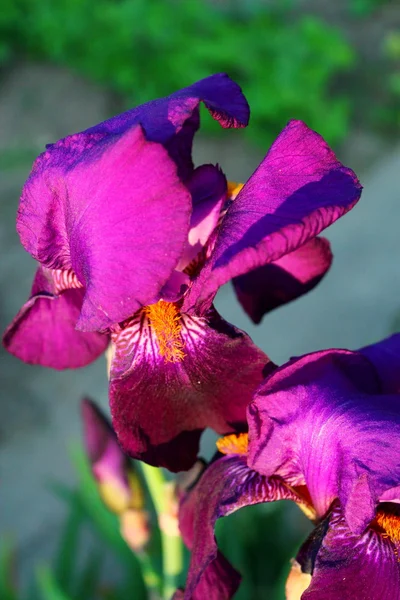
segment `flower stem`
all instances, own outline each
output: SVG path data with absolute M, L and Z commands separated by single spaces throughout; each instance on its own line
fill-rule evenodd
M 160 528 L 162 551 L 163 585 L 163 600 L 170 600 L 177 587 L 178 579 L 183 567 L 183 558 L 182 541 L 180 536 L 167 531 L 161 524 Z M 154 505 L 160 525 L 161 519 L 159 518 L 167 512 L 165 489 L 166 482 L 163 474 L 160 468 L 153 467 L 143 462 L 140 462 L 142 473 Z
M 150 598 L 159 598 L 159 594 L 160 594 L 163 587 L 162 581 L 161 581 L 159 576 L 153 568 L 150 558 L 147 553 L 138 553 L 137 556 L 141 566 L 143 578 L 147 589 L 150 594 Z

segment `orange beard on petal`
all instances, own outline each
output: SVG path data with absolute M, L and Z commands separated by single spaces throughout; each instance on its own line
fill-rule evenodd
M 227 195 L 230 200 L 234 200 L 243 187 L 245 185 L 242 183 L 232 182 L 228 182 L 227 185 Z
M 372 523 L 372 528 L 377 529 L 383 536 L 390 538 L 393 542 L 398 543 L 400 542 L 400 505 L 392 503 L 382 503 L 378 508 L 374 521 Z
M 181 335 L 181 315 L 177 306 L 173 303 L 161 300 L 156 303 L 146 306 L 143 310 L 150 322 L 150 326 L 156 337 L 160 354 L 166 362 L 181 362 L 185 356 L 184 349 L 184 344 Z
M 248 451 L 248 433 L 241 433 L 239 434 L 231 434 L 223 437 L 217 440 L 216 445 L 219 452 L 223 454 L 227 454 L 246 455 Z

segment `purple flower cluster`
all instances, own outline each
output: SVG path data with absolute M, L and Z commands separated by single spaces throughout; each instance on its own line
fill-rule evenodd
M 22 192 L 16 225 L 22 244 L 38 263 L 30 297 L 3 335 L 6 349 L 26 362 L 61 369 L 86 366 L 108 348 L 110 360 L 109 395 L 113 428 L 123 451 L 131 457 L 175 471 L 190 469 L 195 463 L 203 430 L 209 426 L 223 436 L 218 443 L 219 452 L 191 489 L 182 494 L 179 517 L 182 536 L 193 553 L 186 588 L 177 597 L 217 600 L 231 599 L 240 581 L 239 575 L 218 550 L 214 535 L 214 521 L 246 505 L 290 498 L 315 522 L 315 530 L 300 550 L 288 581 L 288 599 L 400 599 L 400 508 L 400 335 L 356 352 L 329 349 L 297 358 L 278 368 L 243 332 L 223 319 L 212 304 L 219 287 L 231 280 L 242 308 L 256 324 L 269 311 L 311 290 L 327 272 L 332 260 L 330 245 L 319 233 L 355 206 L 362 191 L 355 173 L 341 164 L 322 138 L 300 121 L 289 121 L 246 184 L 228 183 L 220 167 L 209 164 L 194 167 L 191 154 L 194 135 L 199 127 L 201 101 L 222 127 L 245 127 L 249 120 L 249 106 L 238 85 L 224 74 L 215 74 L 166 98 L 155 100 L 51 145 L 37 159 Z M 124 511 L 143 510 L 131 505 L 127 467 L 113 433 L 88 401 L 84 406 L 88 451 L 103 494 L 113 484 Z

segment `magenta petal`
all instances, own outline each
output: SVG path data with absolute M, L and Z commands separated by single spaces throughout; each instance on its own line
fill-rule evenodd
M 88 333 L 75 330 L 75 326 L 79 316 L 83 298 L 83 289 L 73 289 L 64 292 L 58 296 L 46 293 L 40 293 L 32 297 L 22 308 L 7 329 L 3 338 L 3 344 L 8 351 L 25 362 L 59 369 L 83 367 L 95 360 L 105 351 L 109 343 L 109 336 L 93 332 Z
M 193 210 L 191 219 L 187 245 L 177 268 L 182 269 L 186 268 L 197 257 L 204 247 L 219 222 L 221 207 L 226 198 L 227 188 L 227 184 L 225 176 L 219 168 L 208 164 L 198 167 L 193 173 L 191 178 L 187 184 L 192 196 Z
M 400 600 L 400 570 L 398 558 L 400 543 L 394 543 L 374 530 L 368 529 L 364 534 L 356 535 L 349 530 L 340 511 L 336 509 L 329 520 L 328 530 L 325 534 L 321 531 L 322 540 L 317 543 L 308 541 L 301 550 L 297 559 L 306 571 L 312 571 L 312 576 L 310 585 L 300 598 L 304 600 Z M 316 536 L 315 532 L 312 537 Z
M 247 314 L 256 324 L 260 323 L 265 314 L 275 308 L 299 297 L 313 289 L 321 280 L 331 266 L 332 258 L 329 241 L 324 238 L 314 238 L 293 252 L 284 256 L 273 263 L 260 267 L 246 274 L 233 279 L 233 284 L 238 300 Z
M 377 504 L 383 493 L 398 486 L 400 479 L 400 407 L 398 395 L 384 395 L 378 374 L 370 362 L 360 353 L 338 350 L 329 350 L 308 355 L 290 362 L 273 373 L 258 390 L 248 410 L 249 434 L 249 466 L 267 476 L 277 474 L 293 485 L 306 484 L 319 517 L 323 517 L 335 498 L 339 498 L 348 524 L 354 532 L 361 532 L 372 519 Z M 400 359 L 396 368 L 400 368 Z
M 33 171 L 25 186 L 19 210 L 17 226 L 23 246 L 42 264 L 50 268 L 73 269 L 86 292 L 78 325 L 81 330 L 101 330 L 128 317 L 141 307 L 158 299 L 161 289 L 168 280 L 178 262 L 187 241 L 191 209 L 191 198 L 188 191 L 179 180 L 175 165 L 161 145 L 146 141 L 141 128 L 137 126 L 120 136 L 109 136 L 95 143 L 89 134 L 73 136 L 60 141 L 39 158 Z
M 245 506 L 259 503 L 284 499 L 297 499 L 296 495 L 278 478 L 268 479 L 249 469 L 246 463 L 246 457 L 229 455 L 218 459 L 207 468 L 196 485 L 181 502 L 179 514 L 180 526 L 184 542 L 192 552 L 184 599 L 210 598 L 214 600 L 228 600 L 232 597 L 240 581 L 240 576 L 218 551 L 214 531 L 216 520 L 228 515 Z M 198 594 L 201 588 L 203 595 Z
M 164 466 L 174 471 L 186 470 L 194 463 L 198 448 L 198 440 L 203 429 L 210 427 L 221 433 L 232 432 L 236 424 L 245 422 L 246 407 L 254 390 L 261 381 L 264 374 L 274 367 L 267 356 L 252 343 L 249 337 L 220 318 L 215 311 L 210 312 L 207 319 L 183 316 L 181 333 L 184 356 L 180 362 L 167 362 L 160 354 L 157 340 L 147 319 L 140 317 L 119 334 L 115 341 L 115 353 L 111 368 L 110 397 L 114 428 L 124 450 L 130 455 L 155 465 Z
M 188 191 L 178 180 L 175 166 L 160 145 L 146 142 L 139 127 L 126 134 L 89 169 L 77 167 L 71 175 L 68 187 L 71 198 L 84 197 L 89 202 L 71 229 L 71 253 L 73 268 L 87 289 L 78 325 L 81 330 L 103 329 L 130 316 L 143 306 L 158 300 L 160 292 L 172 273 L 183 251 L 187 237 L 191 207 L 191 200 Z
M 264 265 L 275 261 L 297 249 L 351 209 L 360 197 L 361 187 L 353 171 L 344 167 L 336 158 L 321 136 L 310 129 L 301 121 L 291 121 L 276 140 L 264 160 L 239 193 L 223 220 L 213 254 L 197 281 L 198 293 L 196 305 L 200 307 L 208 303 L 219 287 L 231 279 Z

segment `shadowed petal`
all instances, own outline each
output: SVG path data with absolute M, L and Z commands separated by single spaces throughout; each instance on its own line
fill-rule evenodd
M 219 168 L 208 164 L 199 167 L 194 171 L 190 180 L 187 184 L 192 196 L 193 207 L 193 211 L 191 219 L 187 245 L 177 268 L 183 270 L 195 259 L 206 244 L 210 236 L 218 224 L 222 205 L 226 198 L 227 190 L 227 184 L 225 176 Z
M 258 390 L 248 410 L 249 429 L 251 442 L 249 448 L 249 465 L 266 476 L 277 474 L 293 485 L 307 484 L 314 505 L 320 517 L 324 515 L 335 498 L 340 498 L 348 524 L 354 532 L 362 531 L 373 517 L 376 506 L 383 492 L 398 486 L 400 475 L 400 408 L 398 395 L 383 395 L 380 377 L 369 361 L 360 353 L 341 350 L 326 350 L 295 359 L 274 372 Z
M 400 600 L 400 567 L 398 556 L 400 545 L 370 528 L 364 533 L 357 535 L 350 531 L 340 511 L 336 508 L 330 518 L 328 530 L 324 531 L 326 524 L 321 524 L 319 534 L 313 533 L 311 537 L 301 550 L 297 559 L 304 571 L 312 573 L 311 584 L 300 598 L 303 600 L 353 600 L 357 599 L 370 600 Z
M 210 303 L 218 288 L 231 279 L 264 265 L 275 261 L 297 249 L 351 209 L 360 197 L 361 187 L 353 171 L 344 167 L 336 158 L 321 136 L 310 129 L 301 121 L 291 121 L 276 140 L 261 164 L 241 190 L 223 220 L 213 253 L 192 289 L 192 303 L 202 310 Z
M 192 553 L 185 591 L 185 600 L 210 597 L 214 600 L 227 600 L 232 597 L 240 581 L 239 575 L 218 550 L 213 528 L 218 518 L 226 516 L 245 506 L 265 502 L 287 499 L 297 500 L 299 498 L 278 478 L 266 478 L 247 468 L 246 457 L 229 455 L 218 459 L 208 467 L 195 486 L 182 501 L 180 508 L 180 527 L 184 541 Z M 203 596 L 198 593 L 201 588 Z
M 268 312 L 307 293 L 318 284 L 331 266 L 332 258 L 329 241 L 324 238 L 314 238 L 293 252 L 284 256 L 271 264 L 265 265 L 233 279 L 233 284 L 238 300 L 247 314 L 256 324 L 260 323 L 264 315 Z
M 182 315 L 179 344 L 169 357 L 161 355 L 159 342 L 148 318 L 142 313 L 115 337 L 115 352 L 111 368 L 110 397 L 114 428 L 125 451 L 132 456 L 156 465 L 165 466 L 174 471 L 186 470 L 193 464 L 197 454 L 199 437 L 203 428 L 210 427 L 221 433 L 233 431 L 235 424 L 245 422 L 246 407 L 256 386 L 261 382 L 264 374 L 272 369 L 273 365 L 265 354 L 255 346 L 247 335 L 227 323 L 215 311 L 211 311 L 206 319 Z
M 86 133 L 97 134 L 122 133 L 135 124 L 139 124 L 143 127 L 147 139 L 164 145 L 178 166 L 179 175 L 184 179 L 189 176 L 193 168 L 191 155 L 193 138 L 199 127 L 200 122 L 199 105 L 202 100 L 213 118 L 219 122 L 222 127 L 227 128 L 245 127 L 248 123 L 249 117 L 249 106 L 239 86 L 224 73 L 218 73 L 199 81 L 164 98 L 154 100 L 112 118 L 87 130 Z
M 76 323 L 79 317 L 84 293 L 82 289 L 69 289 L 58 295 L 46 291 L 52 287 L 40 268 L 35 278 L 32 291 L 36 293 L 24 305 L 5 332 L 3 339 L 3 344 L 8 351 L 25 362 L 59 369 L 83 367 L 89 364 L 101 355 L 106 349 L 109 343 L 109 336 L 94 332 L 82 332 L 75 329 Z M 38 290 L 42 283 L 42 291 Z

